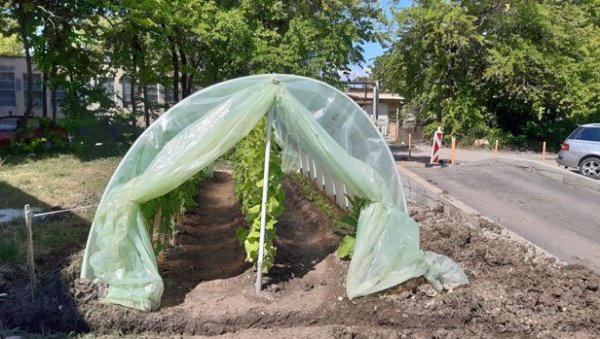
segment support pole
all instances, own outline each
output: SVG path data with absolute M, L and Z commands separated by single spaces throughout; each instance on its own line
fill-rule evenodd
M 495 141 L 494 154 L 494 158 L 497 158 L 498 152 L 499 141 L 497 140 Z
M 545 161 L 546 159 L 546 148 L 547 144 L 546 141 L 544 141 L 542 147 L 542 160 Z
M 34 256 L 32 234 L 32 212 L 28 204 L 24 206 L 24 213 L 26 225 L 27 233 L 27 261 L 29 274 L 30 278 L 31 288 L 32 300 L 35 300 L 35 275 Z
M 266 206 L 268 191 L 269 167 L 271 144 L 271 128 L 273 117 L 273 108 L 267 112 L 267 129 L 265 153 L 265 157 L 263 181 L 263 185 L 261 209 L 260 231 L 259 238 L 259 249 L 257 263 L 256 293 L 256 296 L 260 294 L 262 286 L 262 270 L 264 255 L 265 228 L 266 218 Z
M 412 137 L 410 132 L 408 135 L 408 157 L 409 161 L 411 159 L 412 143 Z
M 454 137 L 452 137 L 451 148 L 451 165 L 454 166 L 455 166 L 456 162 L 455 160 L 456 142 L 456 138 Z

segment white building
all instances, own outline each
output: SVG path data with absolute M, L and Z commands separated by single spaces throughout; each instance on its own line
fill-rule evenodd
M 25 57 L 0 56 L 0 116 L 13 115 L 23 115 L 26 107 L 27 85 L 27 71 Z M 38 72 L 34 69 L 33 80 L 33 112 L 35 116 L 42 115 L 43 100 L 45 99 L 49 110 L 52 106 L 50 95 L 46 98 L 42 98 L 42 74 Z M 57 89 L 56 97 L 58 114 L 60 112 L 60 107 L 64 92 Z
M 398 129 L 398 121 L 399 113 L 403 106 L 404 98 L 398 94 L 394 93 L 379 93 L 379 85 L 377 81 L 351 81 L 345 83 L 345 94 L 355 101 L 368 115 L 379 129 L 384 137 L 389 141 L 395 141 Z M 390 121 L 396 122 L 390 125 Z
M 27 83 L 26 61 L 24 57 L 0 56 L 0 116 L 15 115 L 23 115 L 26 107 Z M 131 83 L 127 78 L 125 72 L 117 71 L 115 76 L 102 77 L 98 79 L 91 79 L 89 84 L 101 86 L 112 100 L 117 108 L 130 112 L 132 107 L 131 96 Z M 47 116 L 52 117 L 53 104 L 50 89 L 46 94 L 46 98 L 43 98 L 42 87 L 42 74 L 34 68 L 33 73 L 33 115 L 38 116 L 43 116 L 43 101 L 46 100 L 47 108 Z M 148 88 L 148 101 L 157 106 L 163 106 L 167 103 L 172 103 L 172 97 L 161 84 L 150 84 Z M 61 89 L 57 89 L 55 94 L 57 117 L 62 117 L 62 102 L 65 92 Z M 95 104 L 90 109 L 98 108 Z

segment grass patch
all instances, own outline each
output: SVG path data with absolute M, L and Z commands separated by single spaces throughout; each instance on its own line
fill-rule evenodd
M 48 206 L 72 207 L 91 202 L 98 202 L 106 184 L 120 161 L 120 157 L 106 158 L 84 162 L 72 155 L 62 155 L 55 157 L 40 159 L 21 159 L 15 164 L 11 163 L 12 158 L 3 164 L 0 170 L 0 182 L 9 187 L 2 187 L 3 193 L 0 197 L 0 208 L 22 208 L 26 204 L 36 207 L 32 204 L 31 197 L 44 203 Z
M 287 175 L 296 185 L 299 188 L 300 192 L 305 199 L 311 202 L 325 215 L 336 222 L 334 232 L 343 236 L 350 234 L 355 231 L 353 228 L 346 223 L 340 221 L 340 217 L 346 216 L 350 215 L 335 203 L 322 191 L 316 187 L 314 181 L 306 177 L 299 173 L 291 173 Z
M 21 253 L 19 243 L 19 241 L 13 237 L 6 238 L 0 238 L 0 265 L 13 264 L 17 263 L 21 261 Z
M 121 159 L 120 157 L 98 159 L 91 161 L 82 161 L 73 155 L 61 155 L 54 157 L 48 157 L 41 159 L 11 157 L 0 166 L 0 208 L 22 209 L 28 203 L 37 213 L 98 204 L 105 187 Z M 44 219 L 34 217 L 32 227 L 36 260 L 41 266 L 52 265 L 54 261 L 83 248 L 94 216 L 95 208 L 55 215 Z M 5 240 L 0 245 L 6 249 L 0 248 L 0 263 L 24 263 L 24 257 L 21 252 L 25 247 L 26 236 L 24 220 L 20 219 L 0 226 L 0 239 Z M 13 254 L 16 244 L 17 254 Z

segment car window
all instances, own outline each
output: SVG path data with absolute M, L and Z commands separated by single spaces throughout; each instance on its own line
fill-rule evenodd
M 5 118 L 0 120 L 0 130 L 7 131 L 15 130 L 17 129 L 18 121 L 20 119 L 16 118 Z
M 600 128 L 589 127 L 583 129 L 576 138 L 578 140 L 592 141 L 596 141 L 600 142 Z
M 568 137 L 567 139 L 576 139 L 577 135 L 580 133 L 583 128 L 584 127 L 577 127 Z

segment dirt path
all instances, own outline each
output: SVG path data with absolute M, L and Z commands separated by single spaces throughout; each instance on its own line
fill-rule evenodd
M 201 282 L 217 279 L 226 279 L 239 275 L 251 267 L 244 261 L 245 253 L 236 238 L 236 229 L 244 224 L 239 205 L 233 194 L 233 187 L 231 177 L 219 175 L 215 179 L 206 182 L 196 198 L 197 208 L 187 212 L 183 222 L 183 226 L 177 237 L 177 246 L 167 250 L 166 254 L 159 261 L 159 269 L 165 285 L 165 291 L 162 298 L 162 308 L 181 304 L 188 293 Z

